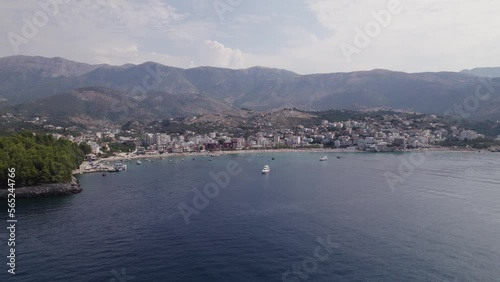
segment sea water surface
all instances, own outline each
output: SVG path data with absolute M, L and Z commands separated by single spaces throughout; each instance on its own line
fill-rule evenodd
M 500 155 L 483 152 L 454 153 L 436 152 L 411 159 L 409 154 L 329 153 L 327 162 L 318 161 L 325 154 L 307 153 L 239 154 L 222 156 L 209 161 L 209 157 L 174 157 L 143 162 L 140 166 L 130 161 L 128 170 L 120 173 L 92 174 L 78 176 L 84 190 L 81 194 L 65 197 L 22 200 L 17 201 L 17 264 L 15 276 L 6 273 L 7 235 L 5 227 L 0 229 L 4 270 L 0 274 L 0 281 L 182 281 L 191 282 L 204 281 L 442 281 L 500 281 Z M 211 197 L 205 201 L 195 198 L 194 188 L 202 193 L 205 186 L 218 187 L 210 173 L 222 175 L 228 171 L 228 163 L 232 172 L 227 187 L 209 191 Z M 178 207 L 191 208 L 188 223 Z M 387 175 L 402 177 L 391 187 L 387 180 Z M 271 172 L 265 176 L 260 173 L 264 164 L 270 164 Z M 330 250 L 321 249 L 321 241 L 330 240 Z M 315 258 L 316 249 L 321 250 L 322 260 Z M 2 213 L 3 225 L 7 226 L 5 209 Z M 403 164 L 415 163 L 408 169 Z

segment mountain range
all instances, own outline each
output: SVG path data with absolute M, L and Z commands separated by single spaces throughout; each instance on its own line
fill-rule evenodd
M 244 69 L 230 69 L 211 67 L 201 67 L 186 69 L 171 67 L 152 62 L 137 65 L 129 64 L 119 66 L 86 64 L 59 58 L 48 58 L 33 56 L 13 56 L 0 58 L 0 94 L 3 110 L 28 116 L 43 115 L 52 117 L 92 121 L 104 119 L 121 124 L 129 120 L 151 120 L 169 117 L 182 117 L 247 108 L 255 110 L 271 110 L 294 107 L 307 110 L 350 109 L 358 110 L 380 108 L 410 111 L 433 114 L 443 114 L 458 106 L 465 108 L 468 117 L 479 119 L 500 119 L 500 84 L 496 78 L 489 82 L 485 77 L 500 77 L 500 68 L 481 68 L 459 72 L 442 72 L 410 73 L 380 70 L 339 73 L 300 75 L 287 70 L 259 67 Z M 485 100 L 476 100 L 475 93 L 480 86 L 483 93 L 488 88 L 491 95 Z
M 464 73 L 482 77 L 489 77 L 493 78 L 500 77 L 500 67 L 489 67 L 487 68 L 476 68 L 469 70 L 463 70 L 462 73 Z

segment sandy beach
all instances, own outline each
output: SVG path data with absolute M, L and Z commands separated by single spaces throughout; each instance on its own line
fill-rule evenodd
M 244 150 L 226 151 L 204 152 L 197 152 L 175 153 L 167 153 L 161 154 L 157 153 L 140 155 L 132 154 L 128 155 L 124 153 L 121 153 L 116 156 L 105 158 L 99 159 L 100 161 L 107 162 L 141 159 L 176 157 L 203 156 L 217 155 L 242 154 L 253 154 L 276 153 L 305 152 L 312 153 L 364 153 L 363 151 L 347 149 L 321 149 L 315 148 L 313 149 L 270 149 Z
M 147 159 L 151 158 L 193 156 L 209 156 L 212 154 L 218 155 L 239 154 L 253 154 L 276 153 L 304 152 L 311 153 L 373 153 L 375 152 L 363 151 L 355 149 L 337 148 L 332 149 L 310 148 L 305 148 L 301 149 L 265 149 L 245 150 L 225 151 L 203 152 L 170 153 L 158 154 L 160 153 L 154 153 L 141 155 L 121 153 L 116 156 L 99 159 L 102 161 L 119 161 L 133 159 Z M 487 151 L 469 148 L 436 147 L 427 147 L 429 148 L 408 149 L 400 151 L 388 152 L 386 153 L 393 153 L 397 152 L 401 153 L 422 152 L 468 152 Z M 377 152 L 381 154 L 385 152 Z

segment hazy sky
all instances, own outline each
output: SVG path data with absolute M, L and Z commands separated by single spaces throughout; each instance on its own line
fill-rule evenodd
M 298 73 L 310 73 L 367 70 L 379 68 L 411 72 L 448 70 L 453 71 L 482 66 L 500 66 L 500 2 L 496 0 L 266 0 L 183 0 L 173 1 L 151 0 L 72 0 L 1 0 L 0 5 L 0 32 L 4 38 L 0 42 L 0 57 L 18 54 L 60 57 L 90 63 L 106 63 L 116 65 L 149 61 L 185 68 L 205 65 L 235 68 L 244 68 L 256 65 L 289 69 Z

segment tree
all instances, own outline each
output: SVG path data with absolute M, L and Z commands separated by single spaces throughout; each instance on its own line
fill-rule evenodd
M 86 155 L 92 153 L 92 149 L 90 145 L 89 145 L 85 142 L 81 142 L 79 145 L 79 149 Z
M 30 132 L 22 132 L 17 134 L 3 137 L 0 137 L 0 180 L 2 187 L 6 187 L 9 168 L 16 168 L 15 179 L 17 187 L 36 185 L 46 183 L 69 182 L 71 179 L 73 170 L 77 168 L 84 158 L 84 151 L 81 149 L 87 147 L 81 146 L 64 139 L 54 139 L 52 135 L 35 135 Z

